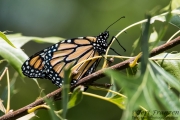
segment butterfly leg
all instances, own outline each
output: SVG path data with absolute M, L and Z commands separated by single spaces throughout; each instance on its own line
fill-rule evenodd
M 127 50 L 123 47 L 115 36 L 112 36 L 112 37 L 108 45 L 109 46 L 112 42 L 114 38 L 123 49 L 125 51 Z

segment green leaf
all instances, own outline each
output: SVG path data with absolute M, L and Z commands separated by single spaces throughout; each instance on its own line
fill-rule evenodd
M 175 77 L 180 81 L 180 53 L 173 54 L 169 53 L 162 53 L 158 55 L 153 57 L 153 59 L 157 59 L 158 64 L 169 73 L 173 75 Z M 163 60 L 158 60 L 159 59 L 161 58 Z
M 38 37 L 34 37 L 36 38 L 33 38 L 33 40 L 40 43 L 45 43 L 43 42 L 47 43 L 51 43 L 54 44 L 61 41 L 62 40 L 66 39 L 65 38 L 57 37 L 46 37 L 42 38 Z M 26 37 L 27 39 L 29 38 L 27 37 Z
M 168 10 L 171 5 L 171 9 L 174 10 L 180 8 L 180 1 L 178 0 L 171 0 L 169 4 L 161 10 L 164 11 L 168 11 Z
M 138 53 L 141 49 L 140 48 L 140 37 L 138 37 L 134 42 L 132 46 L 133 50 L 132 48 L 132 52 L 131 56 L 134 56 L 134 54 L 136 51 L 137 49 Z
M 134 75 L 135 76 L 138 72 L 139 65 L 136 65 L 133 67 L 126 68 L 126 73 L 127 71 L 128 76 L 133 76 Z
M 155 29 L 154 27 L 152 34 L 151 32 L 150 36 L 148 42 L 149 42 L 148 45 L 150 46 L 149 50 L 150 50 L 156 46 L 157 46 L 156 43 L 156 42 L 158 38 L 158 34 L 156 30 Z M 135 49 L 139 48 L 138 49 L 138 51 L 142 49 L 139 49 L 140 47 L 139 43 L 141 42 L 139 42 L 140 38 L 139 38 L 135 40 L 132 46 L 133 50 L 132 50 L 134 53 Z M 153 17 L 151 20 L 152 22 Z
M 179 28 L 180 28 L 180 9 L 179 11 L 178 9 L 179 13 L 177 14 L 173 14 L 173 15 L 170 21 L 171 24 Z
M 158 38 L 158 34 L 156 30 L 154 29 L 156 28 L 153 28 L 153 32 L 150 34 L 149 43 L 149 48 L 150 52 L 155 46 L 157 46 L 156 42 Z
M 0 31 L 0 37 L 5 40 L 8 44 L 15 48 L 16 48 L 13 44 L 12 42 L 11 44 L 11 42 L 6 36 L 3 32 Z
M 148 92 L 145 95 L 144 92 L 143 91 L 146 86 L 147 80 L 142 80 L 144 79 L 137 77 L 139 78 L 135 77 L 127 77 L 120 73 L 120 72 L 109 70 L 105 71 L 105 72 L 108 76 L 112 76 L 114 79 L 116 83 L 119 87 L 123 87 L 122 90 L 123 90 L 125 94 L 128 98 L 126 106 L 126 110 L 125 111 L 122 119 L 130 119 L 131 116 L 129 115 L 132 115 L 132 111 L 133 111 L 139 107 L 139 105 L 149 106 L 147 105 L 149 104 L 152 105 L 150 104 L 152 103 L 147 103 L 149 99 L 149 97 L 146 101 L 145 96 L 146 95 L 150 95 L 148 94 L 147 94 Z M 119 100 L 119 103 L 123 101 L 120 98 L 118 101 L 118 98 L 116 102 L 118 103 Z
M 116 95 L 112 97 L 107 100 L 118 106 L 119 108 L 124 109 L 127 107 L 125 106 L 126 104 L 125 105 L 126 100 L 126 98 L 124 97 L 118 96 L 120 95 Z
M 82 89 L 80 87 L 76 87 L 73 92 L 71 96 L 70 101 L 68 103 L 68 109 L 69 109 L 75 106 L 80 103 L 83 97 L 82 92 L 80 89 Z
M 11 42 L 17 46 L 19 48 L 23 46 L 25 44 L 30 41 L 35 41 L 41 43 L 45 43 L 43 42 L 48 43 L 53 43 L 53 44 L 58 42 L 62 40 L 64 40 L 64 38 L 58 37 L 45 37 L 45 38 L 30 36 L 22 36 L 22 34 L 18 33 L 16 34 L 11 34 L 7 35 L 7 36 Z
M 119 72 L 118 71 L 106 70 L 105 73 L 107 75 L 110 77 L 112 76 L 112 77 L 115 81 L 116 85 L 120 86 L 118 87 L 124 87 L 122 88 L 125 93 L 125 96 L 126 94 L 128 98 L 132 96 L 134 93 L 135 92 L 136 92 L 138 87 L 141 82 L 139 79 L 137 82 L 136 77 L 127 77 Z
M 9 62 L 18 72 L 22 77 L 23 75 L 21 71 L 21 66 L 26 59 L 28 59 L 28 57 L 21 49 L 17 48 L 15 48 L 11 46 L 1 39 L 0 40 L 0 56 L 1 56 Z
M 68 108 L 69 95 L 70 83 L 70 78 L 69 78 L 71 71 L 71 67 L 70 67 L 66 70 L 65 68 L 64 73 L 64 80 L 61 82 L 63 83 L 62 88 L 62 99 L 63 97 L 62 101 L 63 115 L 62 115 L 65 120 Z
M 160 30 L 158 34 L 158 38 L 157 39 L 154 43 L 154 47 L 155 46 L 160 43 L 160 42 L 163 38 L 168 28 L 168 26 L 172 17 L 172 13 L 173 13 L 177 12 L 173 10 L 173 12 L 170 6 L 168 6 L 168 12 L 166 13 L 164 13 L 160 15 L 156 16 L 151 19 L 151 21 L 160 20 L 158 21 L 164 22 L 164 23 Z
M 112 76 L 115 81 L 116 85 L 120 86 L 118 87 L 123 87 L 122 89 L 125 95 L 128 97 L 126 107 L 126 111 L 124 112 L 123 119 L 130 119 L 129 114 L 140 106 L 147 109 L 148 110 L 175 110 L 179 110 L 180 108 L 178 97 L 171 89 L 169 89 L 168 85 L 170 86 L 174 88 L 178 92 L 180 92 L 180 82 L 175 78 L 161 68 L 156 65 L 152 62 L 148 62 L 146 71 L 139 77 L 127 77 L 120 73 L 120 72 L 109 70 L 105 71 L 105 72 L 108 76 Z M 160 104 L 162 105 L 160 107 L 159 103 Z M 167 86 L 166 81 L 168 84 Z
M 66 102 L 67 106 L 67 109 L 69 109 L 76 106 L 76 105 L 80 103 L 83 97 L 82 92 L 80 89 L 82 89 L 80 87 L 76 87 L 73 92 L 69 101 L 68 104 Z M 62 110 L 57 111 L 57 113 L 61 113 L 64 112 L 64 109 L 60 109 Z M 67 102 L 67 101 L 68 100 L 64 101 Z
M 179 88 L 180 84 L 180 81 L 164 70 L 151 62 L 151 65 L 153 69 L 153 72 L 160 75 L 163 79 L 163 80 L 169 84 L 171 88 L 172 87 L 175 88 L 179 93 L 180 91 L 180 86 Z
M 172 0 L 171 6 L 173 10 L 174 9 L 180 8 L 180 1 L 178 0 Z
M 175 110 L 179 110 L 180 108 L 180 104 L 178 96 L 169 89 L 166 83 L 167 81 L 169 85 L 173 87 L 180 92 L 180 82 L 174 78 L 168 73 L 162 69 L 160 68 L 152 62 L 150 62 L 150 66 L 149 70 L 151 75 L 153 79 L 152 79 L 157 86 L 158 88 L 155 93 L 157 98 L 158 98 L 158 102 L 159 100 L 165 109 L 166 108 L 168 110 L 174 111 Z
M 156 41 L 158 37 L 158 34 L 156 30 L 154 28 L 153 31 L 150 35 L 149 42 L 150 43 L 152 43 Z
M 54 111 L 56 108 L 53 104 L 53 103 L 52 99 L 44 98 L 46 99 L 44 99 L 46 103 L 50 108 L 48 111 L 50 115 L 52 120 L 61 120 L 59 119 L 63 120 L 61 116 L 60 116 Z M 45 96 L 45 95 L 42 91 L 42 95 Z
M 142 33 L 142 35 L 140 39 L 141 44 L 142 52 L 143 53 L 141 59 L 141 74 L 145 74 L 144 73 L 146 70 L 147 63 L 149 56 L 149 48 L 148 50 L 149 46 L 148 47 L 149 34 L 150 24 L 151 16 L 148 15 L 147 18 L 148 20 L 144 26 Z
M 115 83 L 114 79 L 111 77 L 111 82 L 110 82 L 113 86 L 110 87 L 109 90 L 116 91 L 117 91 L 117 87 L 114 85 Z M 105 97 L 108 98 L 112 98 L 115 94 L 111 92 L 108 92 Z

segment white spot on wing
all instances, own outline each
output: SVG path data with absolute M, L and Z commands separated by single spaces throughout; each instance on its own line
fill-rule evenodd
M 78 37 L 79 39 L 83 39 L 83 37 Z
M 67 40 L 68 43 L 71 43 L 71 40 Z

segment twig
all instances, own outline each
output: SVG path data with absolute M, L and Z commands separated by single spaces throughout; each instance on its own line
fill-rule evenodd
M 27 114 L 27 111 L 28 109 L 38 105 L 44 104 L 45 103 L 44 99 L 47 98 L 55 100 L 53 101 L 60 100 L 61 98 L 61 93 L 62 89 L 60 88 L 48 94 L 43 98 L 39 99 L 28 105 L 15 111 L 11 112 L 0 117 L 0 120 L 7 120 L 9 119 L 13 120 L 23 116 Z M 150 54 L 150 57 L 154 56 L 160 53 L 164 52 L 164 51 L 174 47 L 175 46 L 179 44 L 180 44 L 180 36 L 174 39 L 169 42 L 155 48 L 154 48 Z M 78 81 L 78 82 L 75 86 L 71 86 L 71 89 L 73 89 L 77 86 L 83 84 L 87 82 L 92 82 L 101 78 L 105 76 L 103 73 L 104 70 L 100 70 L 96 72 L 91 74 L 90 75 L 85 77 Z M 112 69 L 121 70 L 129 67 L 129 65 L 134 59 L 133 57 L 122 62 L 112 66 L 106 69 Z

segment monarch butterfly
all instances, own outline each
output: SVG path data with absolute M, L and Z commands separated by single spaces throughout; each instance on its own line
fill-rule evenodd
M 72 71 L 78 71 L 78 74 L 74 75 L 71 82 L 71 85 L 76 84 L 78 80 L 90 74 L 95 71 L 100 60 L 100 58 L 90 60 L 90 61 L 86 62 L 82 62 L 82 61 L 92 57 L 99 56 L 105 54 L 108 47 L 112 40 L 112 38 L 109 44 L 107 42 L 108 36 L 109 38 L 109 33 L 107 29 L 119 20 L 125 17 L 122 17 L 116 21 L 112 24 L 103 32 L 98 35 L 99 36 L 93 37 L 91 36 L 74 38 L 61 41 L 45 49 L 40 51 L 33 55 L 23 63 L 22 67 L 22 71 L 24 75 L 29 77 L 32 78 L 44 78 L 49 79 L 56 85 L 60 87 L 62 86 L 64 71 L 62 70 L 69 67 L 72 65 L 76 65 L 76 67 L 74 67 Z

